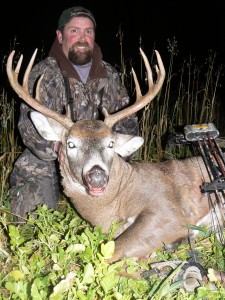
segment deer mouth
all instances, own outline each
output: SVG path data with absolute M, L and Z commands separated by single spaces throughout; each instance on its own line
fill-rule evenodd
M 84 181 L 87 188 L 89 194 L 94 197 L 103 195 L 108 182 L 108 176 L 104 170 L 98 166 L 94 166 L 91 170 L 84 175 Z
M 88 186 L 88 192 L 90 195 L 95 197 L 103 195 L 105 190 L 105 187 L 100 188 L 96 188 Z

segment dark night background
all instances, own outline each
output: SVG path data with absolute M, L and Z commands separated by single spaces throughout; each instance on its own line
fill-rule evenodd
M 46 55 L 55 37 L 55 32 L 58 20 L 62 10 L 72 6 L 81 5 L 91 10 L 95 16 L 97 24 L 97 33 L 96 40 L 101 47 L 104 55 L 104 59 L 114 64 L 119 62 L 120 58 L 120 48 L 119 39 L 117 35 L 120 26 L 124 34 L 123 43 L 125 57 L 133 59 L 138 52 L 140 38 L 141 36 L 143 49 L 150 51 L 154 48 L 158 49 L 163 56 L 167 52 L 167 39 L 171 39 L 175 37 L 178 43 L 179 56 L 184 57 L 190 55 L 200 57 L 207 56 L 208 50 L 214 50 L 218 56 L 218 60 L 225 61 L 225 25 L 224 6 L 223 1 L 173 1 L 156 1 L 139 0 L 132 4 L 128 4 L 128 2 L 118 1 L 43 1 L 31 1 L 26 4 L 21 1 L 14 2 L 8 1 L 4 1 L 5 8 L 1 10 L 1 16 L 0 20 L 1 28 L 1 54 L 8 53 L 14 43 L 15 37 L 17 43 L 16 47 L 22 52 L 27 55 L 31 55 L 35 48 L 44 49 Z
M 153 49 L 159 50 L 166 68 L 168 70 L 170 55 L 167 48 L 168 44 L 168 39 L 176 38 L 179 54 L 174 60 L 174 64 L 181 66 L 183 60 L 191 55 L 193 57 L 200 60 L 207 58 L 210 50 L 217 53 L 216 60 L 216 64 L 225 64 L 225 24 L 224 5 L 222 0 L 207 1 L 180 1 L 176 0 L 168 1 L 152 1 L 142 0 L 136 1 L 132 4 L 121 0 L 107 1 L 45 1 L 39 0 L 27 2 L 19 1 L 13 3 L 10 1 L 4 2 L 4 9 L 1 10 L 1 16 L 0 20 L 1 28 L 1 41 L 0 52 L 2 60 L 2 66 L 1 75 L 3 74 L 7 55 L 14 48 L 19 52 L 24 54 L 24 67 L 31 56 L 35 48 L 39 48 L 39 56 L 41 52 L 46 56 L 54 40 L 59 16 L 63 10 L 69 7 L 80 5 L 90 9 L 93 13 L 96 19 L 97 25 L 96 40 L 102 50 L 104 59 L 114 65 L 120 65 L 120 50 L 121 52 L 120 40 L 118 36 L 119 28 L 121 28 L 123 35 L 123 54 L 126 61 L 132 61 L 135 71 L 140 65 L 139 52 L 140 40 L 141 38 L 141 45 L 149 58 Z M 223 97 L 225 84 L 223 76 L 221 84 L 220 93 Z

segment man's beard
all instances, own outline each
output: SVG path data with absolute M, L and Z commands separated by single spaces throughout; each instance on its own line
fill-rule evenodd
M 73 45 L 69 50 L 68 54 L 68 58 L 73 64 L 78 65 L 84 65 L 90 62 L 92 58 L 93 54 L 93 50 L 91 49 L 87 43 L 84 43 L 78 42 L 74 44 Z M 88 47 L 86 52 L 81 52 L 75 48 L 77 47 L 75 46 L 83 46 Z

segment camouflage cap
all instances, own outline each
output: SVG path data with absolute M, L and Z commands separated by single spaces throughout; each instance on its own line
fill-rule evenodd
M 83 7 L 79 6 L 74 6 L 76 7 L 69 8 L 63 11 L 59 19 L 58 24 L 58 29 L 62 28 L 65 24 L 69 22 L 73 17 L 81 16 L 85 16 L 89 18 L 93 21 L 95 28 L 96 26 L 96 22 L 94 17 L 91 11 Z

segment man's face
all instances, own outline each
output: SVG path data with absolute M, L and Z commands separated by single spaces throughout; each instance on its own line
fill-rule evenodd
M 81 16 L 72 18 L 64 27 L 62 34 L 61 31 L 57 30 L 57 35 L 59 43 L 62 45 L 62 49 L 64 53 L 73 64 L 79 65 L 83 65 L 87 64 L 91 60 L 93 53 L 94 44 L 95 38 L 95 32 L 94 25 L 91 19 L 84 17 Z

